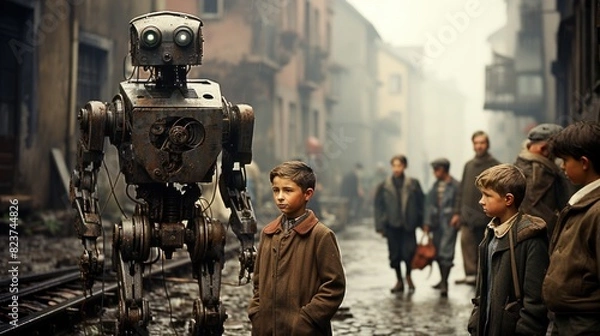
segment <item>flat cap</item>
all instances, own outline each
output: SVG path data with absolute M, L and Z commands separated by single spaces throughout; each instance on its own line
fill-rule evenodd
M 544 123 L 545 124 L 540 124 L 531 129 L 528 134 L 528 139 L 532 141 L 543 141 L 547 140 L 552 136 L 560 132 L 564 128 L 561 126 L 556 124 Z
M 444 167 L 449 168 L 450 166 L 450 161 L 445 158 L 440 158 L 433 160 L 431 163 L 431 165 L 434 169 L 438 167 Z

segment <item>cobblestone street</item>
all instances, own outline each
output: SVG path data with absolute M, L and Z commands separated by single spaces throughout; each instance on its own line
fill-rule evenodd
M 439 281 L 440 276 L 436 266 L 412 273 L 416 288 L 415 294 L 391 294 L 390 289 L 395 283 L 394 271 L 388 267 L 386 240 L 374 231 L 371 221 L 336 229 L 347 277 L 347 292 L 342 306 L 332 323 L 336 335 L 464 335 L 471 308 L 470 300 L 474 292 L 473 286 L 455 285 L 454 280 L 463 276 L 460 248 L 457 248 L 456 265 L 451 272 L 449 297 L 443 300 L 431 286 Z M 148 328 L 150 335 L 187 335 L 193 302 L 198 297 L 198 285 L 188 272 L 183 271 L 177 274 L 166 274 L 166 290 L 160 275 L 151 280 L 152 288 L 145 288 L 153 317 Z M 222 301 L 229 316 L 225 324 L 225 336 L 250 335 L 251 325 L 245 313 L 252 289 L 250 284 L 238 286 L 239 265 L 235 258 L 227 262 L 223 271 Z M 41 272 L 58 266 L 65 258 L 75 264 L 80 254 L 79 243 L 74 237 L 54 239 L 33 236 L 25 239 L 23 255 L 28 257 L 26 264 Z M 100 328 L 110 326 L 110 320 L 114 320 L 115 308 L 106 308 L 102 317 L 103 323 L 98 317 L 76 326 L 64 335 L 110 335 L 110 328 Z M 74 252 L 68 255 L 58 253 L 60 246 L 71 246 L 66 250 Z M 178 251 L 175 255 L 187 258 L 187 251 Z M 237 249 L 237 240 L 227 242 Z M 159 262 L 151 268 L 161 267 Z
M 473 287 L 462 285 L 454 285 L 454 280 L 464 275 L 459 252 L 456 257 L 456 265 L 451 272 L 449 297 L 442 299 L 437 291 L 430 287 L 441 279 L 436 264 L 430 274 L 430 267 L 420 271 L 413 271 L 412 275 L 416 290 L 414 294 L 391 294 L 389 289 L 395 284 L 395 276 L 393 271 L 388 265 L 386 240 L 374 231 L 372 223 L 368 222 L 347 227 L 337 235 L 339 241 L 347 276 L 347 291 L 340 317 L 347 316 L 346 318 L 334 321 L 333 325 L 337 335 L 465 335 L 467 322 L 471 311 L 470 300 L 474 292 Z

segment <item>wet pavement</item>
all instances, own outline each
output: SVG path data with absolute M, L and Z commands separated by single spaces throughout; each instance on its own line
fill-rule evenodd
M 436 266 L 420 271 L 412 271 L 416 289 L 415 293 L 391 294 L 390 289 L 395 283 L 394 271 L 388 266 L 386 240 L 374 231 L 372 222 L 367 220 L 363 223 L 355 224 L 342 228 L 335 228 L 342 253 L 347 279 L 347 292 L 341 308 L 332 323 L 336 335 L 464 335 L 471 310 L 470 300 L 474 293 L 473 287 L 465 285 L 455 285 L 454 280 L 464 276 L 460 249 L 457 243 L 456 265 L 451 272 L 449 298 L 440 298 L 439 292 L 430 287 L 439 281 L 440 276 Z M 154 278 L 152 289 L 146 291 L 153 317 L 148 329 L 151 335 L 187 335 L 193 300 L 197 298 L 198 286 L 189 274 L 168 274 L 166 284 L 161 277 Z M 246 309 L 251 293 L 251 285 L 237 286 L 239 266 L 236 259 L 227 262 L 223 271 L 222 301 L 229 316 L 225 324 L 225 336 L 249 335 L 251 326 L 246 315 Z M 53 268 L 64 260 L 42 260 L 40 256 L 48 256 L 61 245 L 63 250 L 75 251 L 68 257 L 76 262 L 81 250 L 77 240 L 70 238 L 68 243 L 59 241 L 27 238 L 31 250 L 23 254 L 31 258 L 30 262 L 39 272 L 41 268 Z M 97 317 L 75 327 L 67 335 L 110 335 L 106 328 L 102 333 L 100 326 L 107 325 L 107 321 L 114 317 L 114 309 L 106 309 L 102 317 L 103 323 Z M 237 248 L 237 241 L 228 242 Z M 183 255 L 188 255 L 183 251 L 178 251 Z M 42 252 L 36 249 L 43 246 Z
M 470 300 L 474 292 L 473 287 L 465 285 L 455 285 L 454 280 L 464 276 L 461 262 L 460 249 L 457 249 L 457 264 L 451 272 L 449 298 L 440 298 L 439 292 L 430 287 L 439 281 L 440 277 L 437 267 L 412 272 L 416 288 L 415 294 L 390 294 L 390 288 L 395 284 L 395 274 L 388 266 L 386 242 L 384 238 L 374 232 L 373 225 L 368 222 L 356 224 L 344 228 L 337 233 L 347 276 L 347 292 L 342 306 L 332 322 L 335 335 L 467 335 L 466 326 L 471 310 Z M 175 335 L 174 328 L 179 335 L 187 334 L 188 321 L 192 310 L 192 301 L 197 292 L 197 285 L 193 283 L 182 283 L 168 282 L 167 288 L 169 293 L 173 315 L 174 325 L 169 323 L 169 309 L 164 290 L 156 289 L 150 296 L 152 310 L 156 317 L 149 328 L 151 335 Z M 225 335 L 250 335 L 250 323 L 246 316 L 246 308 L 251 292 L 251 285 L 237 287 L 238 263 L 233 259 L 225 265 L 223 281 L 222 299 L 229 316 L 225 324 Z
M 470 301 L 474 293 L 474 288 L 467 285 L 455 285 L 454 280 L 464 276 L 460 251 L 457 248 L 456 265 L 452 270 L 450 277 L 449 298 L 440 298 L 439 291 L 432 288 L 441 278 L 436 264 L 433 268 L 428 267 L 423 270 L 413 271 L 412 276 L 416 289 L 414 293 L 392 294 L 389 289 L 395 284 L 395 273 L 388 265 L 386 240 L 374 231 L 373 223 L 367 222 L 347 227 L 337 235 L 342 253 L 347 276 L 347 291 L 339 317 L 347 316 L 347 318 L 332 321 L 336 335 L 467 335 L 466 327 L 472 307 Z

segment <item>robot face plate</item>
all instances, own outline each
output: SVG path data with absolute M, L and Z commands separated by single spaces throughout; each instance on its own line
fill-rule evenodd
M 164 11 L 152 13 L 137 17 L 130 21 L 130 50 L 132 57 L 132 65 L 137 66 L 185 65 L 201 65 L 203 48 L 202 21 L 198 18 L 188 14 Z

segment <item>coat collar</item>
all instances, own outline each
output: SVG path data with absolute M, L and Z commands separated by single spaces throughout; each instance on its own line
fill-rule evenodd
M 409 189 L 412 183 L 412 179 L 405 174 L 403 174 L 404 180 L 403 185 L 401 191 L 401 207 L 402 211 L 406 211 L 408 197 L 409 195 L 410 189 Z M 393 181 L 393 176 L 387 176 L 389 177 L 385 180 L 384 187 L 387 190 L 397 197 L 398 197 L 396 188 Z
M 545 221 L 541 218 L 525 214 L 522 214 L 520 220 L 513 224 L 510 230 L 507 234 L 516 235 L 515 245 L 527 239 L 537 236 L 545 236 L 547 228 Z M 509 240 L 507 236 L 499 239 L 496 252 L 509 249 Z M 487 241 L 491 240 L 494 235 L 493 228 L 488 227 L 486 231 L 484 240 Z
M 519 153 L 518 158 L 527 161 L 531 161 L 540 163 L 551 171 L 556 174 L 560 174 L 561 171 L 557 164 L 556 164 L 546 157 L 540 154 L 532 153 L 528 149 L 524 149 Z
M 319 221 L 318 219 L 312 210 L 308 210 L 309 214 L 306 218 L 292 228 L 292 230 L 296 231 L 298 234 L 303 235 L 309 232 Z M 265 234 L 270 235 L 282 230 L 281 226 L 283 215 L 281 215 L 264 227 L 263 231 Z
M 600 180 L 597 180 L 585 186 L 584 186 L 572 195 L 568 203 L 572 208 L 585 208 L 596 201 L 600 196 Z

